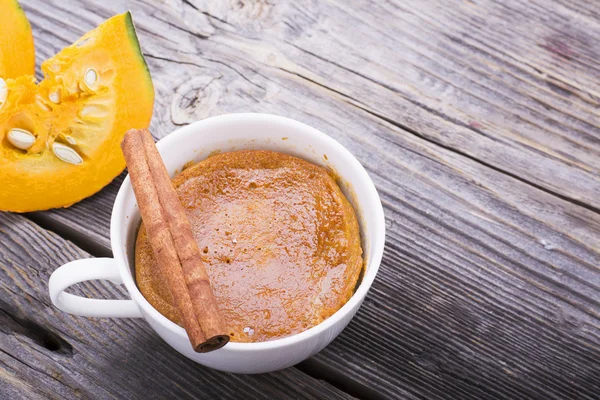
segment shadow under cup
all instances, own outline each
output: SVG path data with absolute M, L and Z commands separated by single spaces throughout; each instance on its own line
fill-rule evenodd
M 140 223 L 140 216 L 129 178 L 126 178 L 116 198 L 111 221 L 111 240 L 113 251 L 125 285 L 145 318 L 165 341 L 185 356 L 210 367 L 231 372 L 252 373 L 274 371 L 293 365 L 319 351 L 338 335 L 356 313 L 375 277 L 382 256 L 385 233 L 385 224 L 380 200 L 373 184 L 366 172 L 354 157 L 336 141 L 311 127 L 285 118 L 261 114 L 230 114 L 201 121 L 178 130 L 160 141 L 157 145 L 171 177 L 180 172 L 186 163 L 200 161 L 215 153 L 239 150 L 271 150 L 293 155 L 331 170 L 337 178 L 338 184 L 356 211 L 359 222 L 364 265 L 362 277 L 352 297 L 343 307 L 322 323 L 303 332 L 271 341 L 252 343 L 229 342 L 225 347 L 215 352 L 203 354 L 194 353 L 183 328 L 170 321 L 150 305 L 137 288 L 134 269 L 135 243 Z

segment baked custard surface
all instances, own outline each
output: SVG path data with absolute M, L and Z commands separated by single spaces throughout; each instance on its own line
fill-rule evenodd
M 325 169 L 293 156 L 271 151 L 249 150 L 217 154 L 187 168 L 172 180 L 189 219 L 218 302 L 230 330 L 231 340 L 239 342 L 258 342 L 280 338 L 309 329 L 335 313 L 352 295 L 363 266 L 359 229 L 355 212 L 332 177 Z M 173 322 L 180 323 L 168 289 L 162 278 L 142 223 L 136 240 L 135 259 L 136 278 L 139 289 L 152 306 Z

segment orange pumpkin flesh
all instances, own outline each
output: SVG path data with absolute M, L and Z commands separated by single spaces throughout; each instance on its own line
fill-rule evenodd
M 0 0 L 0 14 L 1 18 L 0 29 L 0 78 L 5 80 L 23 75 L 33 75 L 35 71 L 35 59 L 33 38 L 30 25 L 23 11 L 16 0 Z
M 140 49 L 130 13 L 111 18 L 53 57 L 43 63 L 44 80 L 36 87 L 33 77 L 25 76 L 6 81 L 8 92 L 6 100 L 0 111 L 0 210 L 22 212 L 68 206 L 99 191 L 124 169 L 125 163 L 119 145 L 127 129 L 148 127 L 151 118 L 154 98 L 154 91 L 150 75 Z M 13 136 L 15 127 L 35 136 L 35 142 L 26 149 L 17 148 Z

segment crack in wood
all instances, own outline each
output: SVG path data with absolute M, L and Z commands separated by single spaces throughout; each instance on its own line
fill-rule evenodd
M 27 318 L 0 299 L 0 329 L 5 335 L 14 334 L 19 334 L 27 337 L 39 346 L 55 353 L 70 357 L 73 356 L 73 349 L 72 345 L 60 336 L 32 320 Z
M 205 60 L 222 65 L 229 69 L 233 71 L 247 82 L 252 85 L 261 89 L 264 91 L 266 90 L 265 87 L 259 85 L 253 82 L 248 78 L 245 75 L 226 63 L 215 59 L 207 58 Z
M 187 33 L 193 36 L 203 40 L 210 38 L 211 34 L 206 34 L 198 32 L 195 32 L 188 29 L 185 29 L 183 26 L 175 24 L 167 20 L 160 18 L 155 15 L 154 17 L 155 19 L 164 23 L 176 29 Z
M 207 67 L 192 62 L 177 60 L 162 57 L 148 53 L 144 53 L 144 57 L 147 57 L 153 59 L 165 61 L 171 63 L 186 65 L 194 66 L 201 69 L 205 69 Z
M 206 11 L 202 10 L 201 10 L 195 5 L 188 0 L 183 0 L 183 3 L 186 4 L 195 10 L 203 14 L 208 17 L 216 20 L 224 24 L 231 26 L 233 26 L 228 22 Z
M 329 367 L 313 358 L 311 358 L 296 365 L 295 368 L 314 378 L 325 382 L 347 393 L 356 399 L 365 400 L 382 400 L 387 398 L 384 394 L 372 388 L 359 383 L 347 376 Z

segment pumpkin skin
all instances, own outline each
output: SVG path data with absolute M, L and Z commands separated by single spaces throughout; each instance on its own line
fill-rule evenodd
M 34 45 L 31 27 L 24 12 L 21 8 L 17 0 L 0 0 L 0 14 L 1 18 L 0 29 L 0 78 L 5 79 L 16 78 L 22 75 L 34 75 L 35 71 L 35 60 Z
M 149 71 L 141 52 L 130 13 L 125 13 L 111 18 L 41 65 L 45 78 L 36 87 L 33 77 L 26 76 L 7 80 L 8 95 L 5 104 L 0 110 L 0 211 L 24 212 L 69 206 L 97 192 L 123 171 L 125 163 L 120 147 L 125 131 L 132 128 L 140 129 L 148 127 L 152 115 L 154 90 Z M 35 143 L 26 150 L 17 149 L 10 140 L 9 133 L 13 128 L 25 129 L 35 136 Z M 65 149 L 77 156 L 76 163 L 60 158 L 57 149 Z M 89 74 L 97 79 L 88 80 Z

